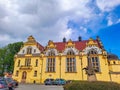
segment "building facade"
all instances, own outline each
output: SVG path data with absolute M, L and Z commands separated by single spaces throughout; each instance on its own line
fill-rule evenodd
M 50 40 L 49 41 L 47 46 L 45 46 L 45 47 L 38 43 L 33 36 L 29 36 L 27 42 L 25 42 L 23 47 L 21 47 L 20 51 L 15 55 L 14 60 L 14 67 L 13 78 L 20 82 L 29 83 L 43 83 L 45 79 L 50 78 L 56 79 L 57 78 L 62 78 L 66 80 L 87 80 L 87 75 L 85 70 L 82 69 L 86 67 L 87 67 L 90 61 L 96 75 L 96 79 L 99 81 L 111 81 L 120 83 L 120 62 L 117 56 L 113 54 L 107 53 L 107 52 L 104 48 L 101 41 L 98 36 L 96 39 L 89 38 L 88 40 L 82 40 L 80 36 L 78 39 L 78 41 L 72 41 L 71 39 L 67 41 L 66 40 L 64 37 L 63 42 L 54 42 Z

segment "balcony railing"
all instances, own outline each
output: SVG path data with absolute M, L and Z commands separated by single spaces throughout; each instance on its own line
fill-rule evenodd
M 21 65 L 19 69 L 22 70 L 32 70 L 32 66 L 31 65 L 25 66 L 26 65 Z

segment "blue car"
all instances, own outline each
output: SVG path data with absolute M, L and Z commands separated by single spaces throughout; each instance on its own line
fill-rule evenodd
M 50 79 L 46 79 L 44 82 L 45 85 L 53 85 L 54 81 L 54 79 L 48 78 Z
M 66 83 L 67 82 L 63 79 L 57 79 L 54 81 L 54 85 L 65 85 Z
M 9 90 L 8 86 L 5 80 L 4 79 L 0 79 L 0 90 Z

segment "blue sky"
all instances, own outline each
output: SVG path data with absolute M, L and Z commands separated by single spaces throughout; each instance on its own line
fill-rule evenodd
M 68 0 L 0 0 L 0 47 L 2 47 L 10 43 L 21 41 L 26 41 L 28 36 L 33 35 L 36 39 L 40 43 L 43 45 L 47 45 L 48 40 L 58 41 L 62 41 L 63 37 L 66 37 L 68 41 L 68 39 L 77 40 L 78 36 L 82 36 L 83 40 L 89 39 L 91 37 L 95 38 L 97 36 L 101 37 L 100 38 L 103 43 L 106 50 L 116 54 L 120 57 L 120 42 L 119 38 L 120 30 L 119 31 L 120 23 L 120 0 Z

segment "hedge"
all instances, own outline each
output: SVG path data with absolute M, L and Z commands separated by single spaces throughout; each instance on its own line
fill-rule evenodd
M 68 84 L 67 83 L 64 87 L 64 90 L 120 90 L 120 84 L 115 83 L 111 82 L 107 82 L 97 81 L 92 82 L 84 81 L 73 81 L 72 83 Z

